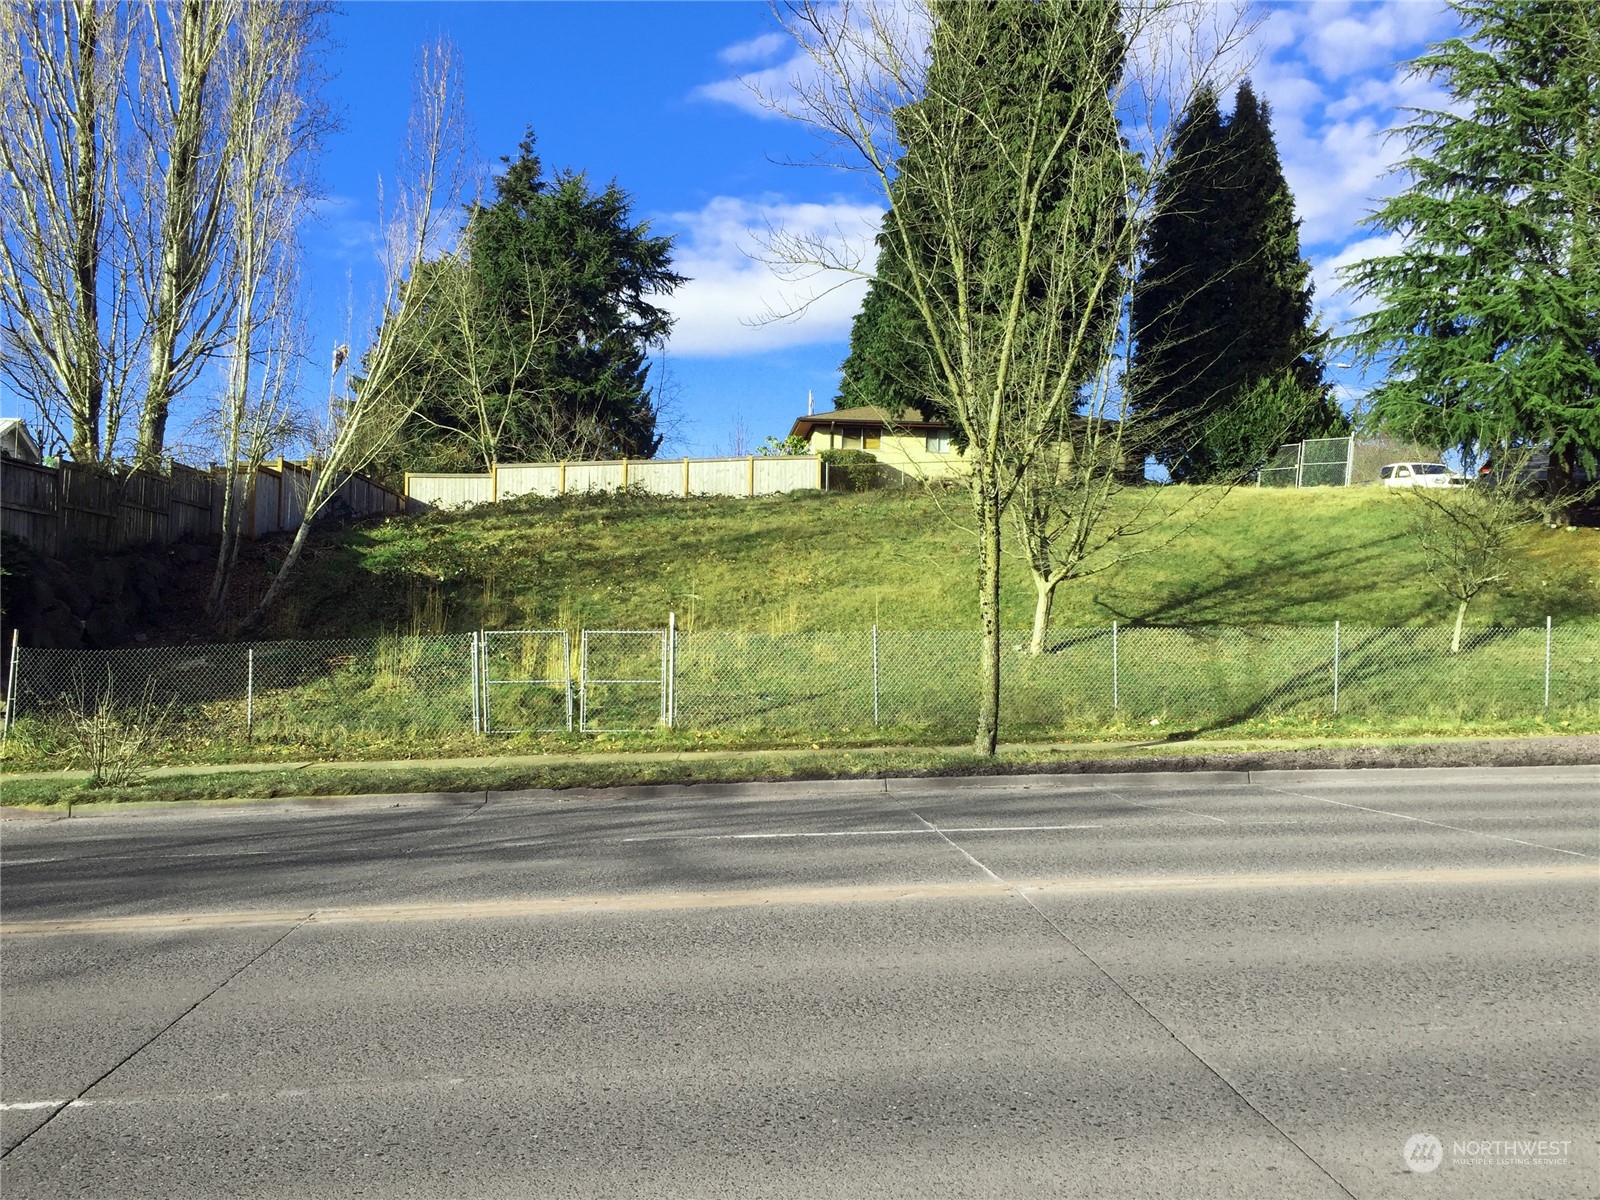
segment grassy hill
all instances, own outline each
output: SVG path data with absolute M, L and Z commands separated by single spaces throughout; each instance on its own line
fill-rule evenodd
M 628 495 L 515 501 L 460 513 L 398 519 L 325 533 L 312 547 L 297 586 L 273 622 L 275 636 L 321 637 L 494 628 L 658 628 L 672 609 L 686 629 L 775 632 L 860 629 L 874 622 L 891 629 L 969 629 L 975 617 L 973 560 L 964 499 L 909 491 L 682 501 Z M 1102 575 L 1061 588 L 1054 613 L 1057 626 L 1313 623 L 1435 624 L 1453 617 L 1452 603 L 1429 582 L 1420 553 L 1405 531 L 1404 498 L 1375 489 L 1286 491 L 1240 488 L 1217 501 L 1202 501 L 1176 486 L 1160 496 L 1178 515 L 1162 529 L 1126 545 L 1146 552 Z M 1511 580 L 1473 604 L 1469 624 L 1535 624 L 1600 618 L 1600 529 L 1528 529 L 1519 544 Z M 1010 562 L 1003 595 L 1009 625 L 1022 628 L 1031 622 L 1033 591 L 1023 564 Z

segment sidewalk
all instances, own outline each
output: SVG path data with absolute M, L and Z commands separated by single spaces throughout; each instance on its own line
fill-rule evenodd
M 282 771 L 354 769 L 373 770 L 480 768 L 559 765 L 573 763 L 612 763 L 665 761 L 708 761 L 755 757 L 793 757 L 833 752 L 856 754 L 890 754 L 911 752 L 948 753 L 971 749 L 964 745 L 886 745 L 863 747 L 801 747 L 688 750 L 580 752 L 381 760 L 308 760 L 214 764 L 182 764 L 153 768 L 140 774 L 146 778 Z M 1089 749 L 1127 749 L 1162 746 L 1161 742 L 1144 741 L 1105 743 L 1023 743 L 1001 744 L 1000 753 L 1023 751 L 1066 751 Z M 0 769 L 0 780 L 77 780 L 89 778 L 89 772 L 81 770 L 19 772 Z
M 859 747 L 802 747 L 640 751 L 613 751 L 377 760 L 300 760 L 261 762 L 182 764 L 157 767 L 141 773 L 146 779 L 270 772 L 352 770 L 474 769 L 595 763 L 660 762 L 706 762 L 745 758 L 783 758 L 837 754 L 885 756 L 912 753 L 943 754 L 970 751 L 970 743 L 938 745 L 886 745 Z M 1154 756 L 1168 753 L 1189 756 L 1225 753 L 1458 744 L 1522 744 L 1571 739 L 1565 738 L 1418 737 L 1383 739 L 1340 739 L 1336 738 L 1145 740 L 1112 742 L 1029 742 L 1001 743 L 996 756 L 1063 754 L 1090 758 L 1143 749 Z M 0 784 L 8 780 L 59 780 L 64 782 L 88 779 L 89 771 L 7 771 L 0 763 Z

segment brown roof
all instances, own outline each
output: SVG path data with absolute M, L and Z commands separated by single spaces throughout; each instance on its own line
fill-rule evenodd
M 949 423 L 941 418 L 927 418 L 917 409 L 906 409 L 900 416 L 892 416 L 887 409 L 877 406 L 860 406 L 819 413 L 798 418 L 790 431 L 790 435 L 808 439 L 815 429 L 846 428 L 865 426 L 886 426 L 913 431 L 942 430 L 949 428 Z

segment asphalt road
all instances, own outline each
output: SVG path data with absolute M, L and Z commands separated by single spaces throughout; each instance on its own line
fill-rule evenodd
M 1600 767 L 868 781 L 417 800 L 290 812 L 256 809 L 4 824 L 0 880 L 1 1188 L 10 1197 L 682 1196 L 1600 1197 Z M 1401 1153 L 1414 1134 L 1438 1138 L 1437 1169 L 1413 1172 Z

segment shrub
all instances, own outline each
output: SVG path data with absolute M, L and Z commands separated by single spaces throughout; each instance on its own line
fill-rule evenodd
M 820 452 L 819 457 L 828 469 L 825 473 L 829 490 L 858 492 L 868 490 L 878 482 L 879 477 L 877 460 L 870 452 L 857 449 L 829 449 Z

